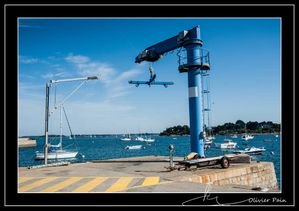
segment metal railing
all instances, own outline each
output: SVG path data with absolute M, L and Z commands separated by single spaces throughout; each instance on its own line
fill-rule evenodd
M 196 66 L 201 69 L 204 70 L 209 70 L 210 68 L 210 56 L 209 51 L 201 48 L 199 50 L 199 56 L 197 57 L 192 61 L 188 61 L 187 56 L 187 52 L 185 48 L 181 48 L 178 52 L 177 54 L 178 56 L 179 69 L 181 70 L 186 69 L 186 70 L 191 66 Z

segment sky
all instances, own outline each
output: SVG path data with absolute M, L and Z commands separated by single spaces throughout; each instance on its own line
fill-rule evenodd
M 174 85 L 167 88 L 160 86 L 136 86 L 128 84 L 128 80 L 149 80 L 149 63 L 135 64 L 135 57 L 147 47 L 177 35 L 180 31 L 187 30 L 199 25 L 203 42 L 203 48 L 209 50 L 211 63 L 210 78 L 210 95 L 211 101 L 210 124 L 214 126 L 228 122 L 235 122 L 240 119 L 246 122 L 251 121 L 272 121 L 280 124 L 281 112 L 281 94 L 280 79 L 281 75 L 280 46 L 280 19 L 242 19 L 230 18 L 215 19 L 211 18 L 175 19 L 106 19 L 102 18 L 88 19 L 55 19 L 19 18 L 18 31 L 18 121 L 19 136 L 44 135 L 45 101 L 45 84 L 51 80 L 65 79 L 92 76 L 99 76 L 100 80 L 88 81 L 63 104 L 72 130 L 76 134 L 114 134 L 154 132 L 159 132 L 176 125 L 189 125 L 188 88 L 187 73 L 179 73 L 177 51 L 169 53 L 152 65 L 159 81 L 173 81 Z M 50 101 L 50 110 L 53 110 L 54 104 L 60 102 L 77 87 L 80 82 L 67 82 L 51 88 Z M 50 118 L 50 132 L 59 134 L 59 111 L 56 110 Z M 63 134 L 69 134 L 65 120 L 63 120 Z

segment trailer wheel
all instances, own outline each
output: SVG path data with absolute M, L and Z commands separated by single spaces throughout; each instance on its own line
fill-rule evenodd
M 229 159 L 227 157 L 223 157 L 221 160 L 221 167 L 224 168 L 228 168 L 230 165 Z

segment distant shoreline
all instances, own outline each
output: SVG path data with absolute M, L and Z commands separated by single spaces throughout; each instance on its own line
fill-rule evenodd
M 248 133 L 246 134 L 257 135 L 280 135 L 280 133 Z M 214 134 L 214 136 L 227 136 L 236 135 L 238 136 L 243 135 L 246 133 L 242 133 L 238 134 Z M 170 135 L 159 135 L 162 136 L 191 136 L 189 135 L 177 135 L 174 134 Z

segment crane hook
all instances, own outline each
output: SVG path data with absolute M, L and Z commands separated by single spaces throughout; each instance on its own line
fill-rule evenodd
M 150 63 L 149 69 L 150 73 L 150 77 L 149 82 L 150 83 L 154 81 L 156 77 L 156 73 L 155 75 L 154 70 L 152 66 L 152 63 Z

